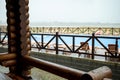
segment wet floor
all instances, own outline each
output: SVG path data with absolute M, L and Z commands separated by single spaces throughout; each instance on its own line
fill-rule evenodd
M 61 77 L 59 77 L 60 76 L 55 75 L 40 69 L 36 68 L 35 67 L 31 69 L 31 77 L 33 78 L 33 80 L 67 80 Z M 12 80 L 6 77 L 6 79 L 4 79 L 5 76 L 4 73 L 9 73 L 9 69 L 7 67 L 4 67 L 4 66 L 0 66 L 0 75 L 1 77 L 0 78 L 2 78 L 2 80 Z M 1 79 L 0 80 L 1 80 Z

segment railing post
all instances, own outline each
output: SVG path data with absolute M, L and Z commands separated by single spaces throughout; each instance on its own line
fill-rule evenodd
M 56 51 L 56 54 L 58 54 L 58 35 L 59 37 L 58 32 L 56 32 L 56 49 L 55 47 Z
M 116 42 L 115 53 L 115 57 L 117 57 L 118 51 L 118 39 L 116 37 Z
M 73 36 L 73 43 L 72 48 L 73 46 L 73 53 L 75 50 L 75 36 Z
M 113 36 L 113 32 L 114 28 L 112 28 L 112 34 Z
M 94 47 L 95 49 L 94 45 L 95 41 L 94 42 L 95 35 L 96 34 L 92 33 L 92 59 L 94 59 L 94 51 L 95 53 Z
M 119 36 L 120 34 L 120 27 L 119 29 Z
M 90 29 L 88 26 L 88 34 L 90 34 L 90 31 L 89 33 Z
M 44 32 L 44 27 L 42 27 L 43 29 L 43 34 Z
M 1 41 L 1 27 L 0 29 L 0 43 Z
M 43 35 L 42 33 L 41 36 L 41 41 L 42 45 L 41 43 L 42 49 L 44 45 L 43 46 L 44 42 L 43 44 L 44 41 L 43 38 L 44 40 Z
M 39 33 L 38 29 L 40 28 L 36 27 L 37 31 L 37 33 Z

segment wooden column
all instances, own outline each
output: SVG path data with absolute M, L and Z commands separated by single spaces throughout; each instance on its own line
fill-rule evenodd
M 6 0 L 7 17 L 7 22 L 8 26 L 7 24 L 8 38 L 8 53 L 13 53 L 17 55 L 17 58 L 15 58 L 16 62 L 16 65 L 15 66 L 11 66 L 10 69 L 10 73 L 20 76 L 24 78 L 29 75 L 27 74 L 26 76 L 26 74 L 28 70 L 28 66 L 24 64 L 25 63 L 21 60 L 22 56 L 29 55 L 30 51 L 30 40 L 29 36 L 30 38 L 29 28 L 28 23 L 29 25 L 29 19 L 28 21 L 29 16 L 28 12 L 29 8 L 28 5 L 29 1 L 27 0 Z
M 19 31 L 20 29 L 20 24 L 19 26 L 20 22 L 19 14 L 20 16 L 19 9 L 18 0 L 6 0 L 6 4 L 7 14 L 7 22 L 8 26 L 7 24 L 8 38 L 8 53 L 14 53 L 18 55 L 20 55 L 20 53 L 21 49 L 19 45 L 20 45 L 20 35 Z M 16 73 L 16 70 L 15 72 L 16 68 L 15 66 L 11 66 L 10 69 L 10 73 Z
M 29 16 L 29 12 L 28 14 L 29 8 L 28 6 L 29 0 L 19 0 L 20 10 L 20 15 L 21 13 L 20 18 L 21 22 L 20 23 L 20 29 L 21 27 L 20 34 L 21 35 L 20 39 L 21 45 L 20 43 L 21 51 L 21 55 L 24 56 L 29 56 L 31 50 L 30 37 L 30 33 L 29 29 L 30 31 L 29 24 L 29 18 L 28 20 Z M 29 75 L 30 73 L 30 67 L 28 65 L 24 64 L 24 61 L 22 61 L 23 65 L 22 63 L 22 76 L 23 76 L 26 78 L 31 76 Z

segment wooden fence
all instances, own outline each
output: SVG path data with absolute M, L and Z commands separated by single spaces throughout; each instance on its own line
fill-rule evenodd
M 58 54 L 60 50 L 61 51 L 64 53 L 76 53 L 78 54 L 78 58 L 81 54 L 88 55 L 86 56 L 92 59 L 94 59 L 96 55 L 97 56 L 105 57 L 107 60 L 107 57 L 114 58 L 115 60 L 117 60 L 115 59 L 120 60 L 120 54 L 119 49 L 120 37 L 118 36 L 114 37 L 116 36 L 97 36 L 93 33 L 92 35 L 67 35 L 59 34 L 57 31 L 56 34 L 45 34 L 31 33 L 31 39 L 32 39 L 31 43 L 31 47 L 33 48 L 37 48 L 39 50 L 44 49 L 47 51 L 45 52 L 50 51 L 56 51 L 56 54 Z M 113 51 L 112 51 L 107 47 L 109 46 L 104 45 L 106 44 L 102 42 L 101 39 L 108 41 L 106 40 L 110 41 L 108 40 L 111 39 L 115 40 L 115 42 L 110 42 L 110 44 L 114 44 L 115 46 L 115 50 L 113 55 Z M 97 55 L 96 50 L 98 47 L 97 48 L 95 43 L 98 42 L 101 46 L 101 47 L 105 49 L 107 51 L 103 54 L 98 54 Z M 88 46 L 90 47 L 91 45 L 91 49 L 87 50 L 83 50 L 86 52 L 81 52 L 80 49 L 84 46 L 86 45 L 86 43 L 92 44 Z M 84 41 L 84 44 L 80 45 L 80 41 L 79 44 L 76 46 L 75 42 L 76 44 L 76 38 L 77 38 L 81 39 L 86 38 Z M 3 45 L 6 43 L 3 43 L 5 38 L 6 38 L 7 34 L 4 32 L 2 33 L 1 31 L 0 35 L 1 36 L 1 34 L 6 34 L 3 36 L 5 37 L 0 37 L 1 44 L 3 44 Z M 68 39 L 70 39 L 68 40 L 72 42 L 69 44 L 67 42 L 64 38 Z M 46 41 L 45 42 L 45 37 L 51 37 Z M 39 36 L 39 39 L 37 39 L 36 40 L 36 35 L 37 37 L 38 38 Z M 51 47 L 52 44 L 52 47 L 55 47 L 53 48 L 51 48 Z M 106 52 L 108 53 L 106 56 Z
M 86 27 L 82 26 L 84 27 L 30 27 L 31 34 L 32 33 L 51 33 L 56 34 L 54 33 L 58 32 L 62 34 L 91 34 L 96 32 L 99 31 L 100 28 L 102 31 L 102 35 L 120 35 L 120 28 L 118 27 Z M 6 32 L 6 26 L 0 26 L 2 32 Z

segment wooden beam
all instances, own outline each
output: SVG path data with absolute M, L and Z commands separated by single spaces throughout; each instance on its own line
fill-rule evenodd
M 6 53 L 1 53 L 0 56 L 0 62 L 8 60 L 15 59 L 16 58 L 16 54 L 14 53 L 8 53 L 10 54 Z
M 68 79 L 69 80 L 80 80 L 81 76 L 86 73 L 83 71 L 82 71 L 68 67 L 60 65 L 50 62 L 43 60 L 28 56 L 23 56 L 23 59 L 22 60 L 26 63 L 33 66 L 44 70 L 52 73 L 57 75 Z
M 104 80 L 102 79 L 107 80 L 103 78 L 111 78 L 112 76 L 112 72 L 110 68 L 106 66 L 102 66 L 102 67 L 92 70 L 85 74 L 81 77 L 81 80 Z
M 9 61 L 4 61 L 0 64 L 2 64 L 2 66 L 8 67 L 16 65 L 16 60 L 7 60 Z

